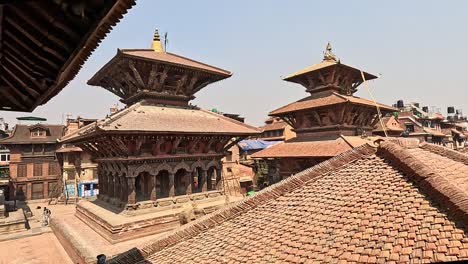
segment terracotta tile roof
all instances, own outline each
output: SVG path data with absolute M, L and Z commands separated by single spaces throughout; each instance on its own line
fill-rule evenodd
M 329 140 L 305 141 L 300 141 L 296 138 L 285 142 L 277 144 L 266 149 L 260 151 L 253 154 L 251 158 L 269 158 L 292 157 L 332 157 L 347 151 L 351 149 L 355 146 L 364 144 L 367 142 L 359 137 L 348 137 L 348 141 L 342 137 L 338 137 L 340 138 Z M 354 138 L 358 138 L 355 141 Z
M 351 66 L 346 65 L 339 62 L 331 61 L 322 61 L 322 62 L 315 64 L 314 64 L 303 69 L 288 75 L 288 76 L 284 77 L 283 80 L 290 81 L 294 81 L 296 78 L 312 72 L 320 70 L 331 67 L 340 67 L 348 69 L 350 69 L 356 72 L 356 78 L 360 80 L 361 80 L 360 70 L 355 68 Z M 375 76 L 366 72 L 364 72 L 364 73 L 366 80 L 371 80 L 377 78 L 377 76 Z
M 388 117 L 384 117 L 383 116 L 382 121 L 385 127 L 386 131 L 403 132 L 404 130 L 404 128 L 400 126 L 399 122 L 398 121 L 394 116 L 390 116 Z M 384 132 L 383 131 L 382 127 L 381 122 L 378 122 L 375 129 L 373 130 L 378 132 L 380 131 Z
M 276 130 L 283 129 L 289 125 L 286 122 L 282 121 L 278 121 L 270 124 L 267 124 L 260 128 L 262 132 L 265 131 L 271 131 Z
M 219 114 L 196 108 L 184 108 L 147 105 L 137 103 L 107 118 L 98 121 L 82 128 L 62 138 L 61 141 L 69 141 L 94 134 L 99 130 L 99 133 L 113 132 L 114 133 L 146 133 L 150 133 L 200 134 L 242 135 L 255 135 L 260 132 L 257 128 Z
M 428 156 L 429 151 L 420 148 L 406 149 L 394 143 L 383 141 L 377 149 L 367 144 L 342 154 L 269 187 L 251 197 L 188 224 L 145 246 L 133 249 L 114 258 L 109 263 L 290 263 L 368 262 L 373 263 L 411 263 L 455 261 L 468 259 L 468 197 L 462 188 L 453 188 L 456 184 L 449 181 L 458 178 L 467 181 L 468 174 L 463 174 L 467 166 L 455 161 L 448 163 L 444 157 L 436 154 Z M 435 161 L 441 169 L 434 171 L 425 162 Z M 447 168 L 456 168 L 460 173 L 454 178 L 457 173 L 448 172 Z
M 71 146 L 63 146 L 59 148 L 56 152 L 56 153 L 60 153 L 75 152 L 80 152 L 84 151 L 79 147 L 75 147 L 77 146 L 69 145 Z
M 57 141 L 64 133 L 65 126 L 61 125 L 39 124 L 31 125 L 27 125 L 19 124 L 15 126 L 15 127 L 10 137 L 0 140 L 0 144 L 18 144 L 41 143 L 57 143 Z M 45 137 L 32 138 L 30 129 L 34 127 L 41 127 L 47 130 L 47 136 Z
M 348 102 L 375 107 L 375 103 L 369 100 L 353 96 L 347 96 L 336 93 L 332 93 L 331 95 L 323 97 L 310 96 L 282 107 L 273 111 L 268 114 L 275 115 L 304 110 L 309 109 L 316 108 L 324 106 L 344 103 Z M 386 112 L 397 111 L 393 107 L 378 103 L 379 107 Z
M 230 76 L 233 74 L 226 70 L 209 65 L 198 61 L 187 58 L 182 56 L 167 52 L 156 52 L 151 49 L 122 49 L 118 51 L 121 52 L 125 55 L 130 56 L 137 57 L 150 60 L 155 61 L 163 62 L 185 67 L 197 69 L 226 76 Z
M 429 127 L 424 127 L 423 130 L 427 133 L 433 136 L 441 137 L 445 137 L 446 135 L 443 133 L 434 129 L 428 128 Z

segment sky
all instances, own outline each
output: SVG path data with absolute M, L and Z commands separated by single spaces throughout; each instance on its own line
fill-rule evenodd
M 234 72 L 231 78 L 209 85 L 196 94 L 196 98 L 192 103 L 207 109 L 215 108 L 226 113 L 236 113 L 244 116 L 249 124 L 262 125 L 270 111 L 307 96 L 304 86 L 283 81 L 281 77 L 322 60 L 323 52 L 328 41 L 332 43 L 334 52 L 342 62 L 381 77 L 369 83 L 373 94 L 380 103 L 392 104 L 400 99 L 438 108 L 446 115 L 447 106 L 454 106 L 468 114 L 468 15 L 468 1 L 372 1 L 252 0 L 223 1 L 215 0 L 200 0 L 196 1 L 178 0 L 165 1 L 153 0 L 138 0 L 136 4 L 112 30 L 90 57 L 74 80 L 55 97 L 46 104 L 37 108 L 32 115 L 48 118 L 48 123 L 61 123 L 67 115 L 89 118 L 104 118 L 109 112 L 109 108 L 119 101 L 118 97 L 100 87 L 93 87 L 86 84 L 87 80 L 115 55 L 118 48 L 150 48 L 154 29 L 159 28 L 160 33 L 168 32 L 168 51 Z M 31 115 L 26 113 L 0 111 L 0 116 L 12 125 L 16 123 L 15 117 Z M 371 97 L 362 84 L 356 95 L 367 98 Z

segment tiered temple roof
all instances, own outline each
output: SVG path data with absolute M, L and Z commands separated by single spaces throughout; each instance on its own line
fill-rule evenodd
M 385 140 L 376 146 L 364 145 L 344 153 L 282 181 L 261 191 L 254 196 L 191 223 L 144 246 L 133 249 L 114 258 L 109 263 L 199 263 L 207 260 L 220 263 L 307 263 L 312 262 L 323 263 L 338 262 L 398 263 L 458 261 L 468 259 L 468 184 L 468 156 L 443 147 L 427 144 L 418 145 L 414 140 L 391 141 Z
M 332 53 L 330 43 L 328 45 L 322 62 L 305 68 L 284 78 L 284 80 L 301 84 L 305 87 L 310 96 L 297 101 L 270 112 L 270 116 L 282 118 L 293 127 L 298 137 L 256 153 L 251 157 L 258 158 L 301 157 L 331 157 L 353 148 L 341 137 L 371 135 L 372 130 L 379 119 L 377 106 L 383 114 L 397 110 L 392 107 L 354 96 L 358 86 L 365 80 L 371 80 L 378 77 L 344 64 Z M 364 144 L 367 140 L 353 139 L 353 143 L 360 142 Z
M 63 140 L 71 143 L 92 137 L 98 134 L 115 133 L 140 134 L 144 133 L 159 134 L 192 134 L 207 135 L 244 136 L 253 135 L 259 132 L 256 128 L 227 117 L 189 105 L 189 101 L 195 98 L 194 94 L 209 84 L 230 77 L 232 73 L 222 69 L 171 53 L 165 52 L 162 47 L 157 29 L 156 31 L 152 49 L 124 49 L 118 50 L 117 55 L 110 61 L 88 81 L 88 84 L 102 87 L 121 97 L 123 102 L 130 106 L 113 115 L 83 128 L 63 138 Z

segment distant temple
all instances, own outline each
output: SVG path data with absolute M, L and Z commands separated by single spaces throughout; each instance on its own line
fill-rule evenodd
M 82 128 L 63 138 L 63 142 L 72 144 L 92 153 L 98 165 L 99 189 L 99 199 L 107 204 L 126 211 L 152 208 L 156 207 L 159 218 L 148 218 L 148 225 L 138 223 L 136 229 L 140 228 L 150 233 L 162 232 L 179 225 L 177 214 L 185 204 L 196 202 L 200 209 L 223 205 L 227 194 L 241 191 L 223 186 L 235 186 L 239 189 L 239 184 L 228 184 L 222 176 L 222 160 L 228 148 L 243 138 L 260 133 L 257 129 L 236 120 L 190 105 L 189 101 L 195 98 L 194 94 L 209 84 L 230 77 L 231 72 L 164 51 L 157 31 L 156 31 L 151 49 L 119 49 L 116 56 L 89 80 L 90 85 L 100 86 L 119 96 L 128 107 L 104 119 Z M 124 229 L 133 229 L 134 224 L 124 219 L 128 226 L 110 227 L 95 219 L 93 206 L 85 203 L 77 208 L 77 215 L 88 222 L 109 240 L 121 240 L 135 234 L 135 229 L 126 237 Z M 161 210 L 167 210 L 167 215 L 161 214 Z
M 372 131 L 379 119 L 375 102 L 354 96 L 358 86 L 363 83 L 363 79 L 370 80 L 377 78 L 376 76 L 344 64 L 340 62 L 332 52 L 331 44 L 328 44 L 322 62 L 313 65 L 287 76 L 283 80 L 302 84 L 310 96 L 297 101 L 270 112 L 269 116 L 281 118 L 293 127 L 296 137 L 256 153 L 251 157 L 256 158 L 271 159 L 270 173 L 272 176 L 273 182 L 298 172 L 353 148 L 366 142 L 363 138 L 367 135 L 372 135 Z M 378 103 L 382 115 L 396 110 L 392 107 Z

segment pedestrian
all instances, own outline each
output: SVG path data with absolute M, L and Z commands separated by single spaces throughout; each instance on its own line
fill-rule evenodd
M 51 210 L 50 209 L 46 209 L 46 222 L 48 226 L 50 224 L 50 220 Z
M 46 226 L 47 224 L 47 210 L 49 210 L 45 207 L 43 208 L 42 217 L 42 226 Z

